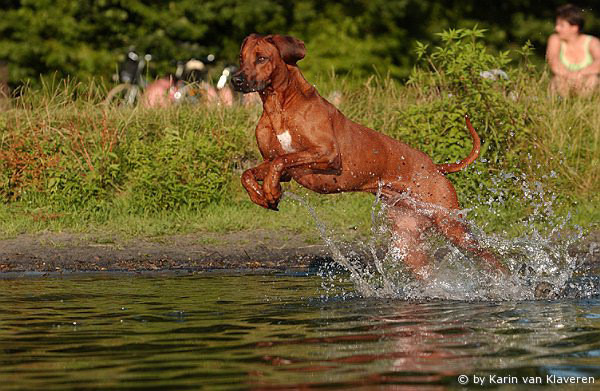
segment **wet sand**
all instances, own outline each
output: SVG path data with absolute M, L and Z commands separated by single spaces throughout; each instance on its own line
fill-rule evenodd
M 30 235 L 22 235 L 12 238 L 0 240 L 0 273 L 14 275 L 36 273 L 106 272 L 143 272 L 152 271 L 191 272 L 223 269 L 230 270 L 309 270 L 331 262 L 330 251 L 321 240 L 308 239 L 291 233 L 260 231 L 227 233 L 204 233 L 164 236 L 152 238 L 122 240 L 117 238 L 99 237 L 91 234 L 45 233 Z M 580 254 L 586 269 L 600 269 L 600 231 L 594 231 L 583 242 L 571 247 L 571 252 Z M 345 244 L 359 256 L 364 250 L 360 244 Z
M 46 233 L 31 235 L 21 235 L 8 239 L 0 240 L 0 273 L 31 272 L 59 272 L 116 271 L 127 272 L 150 271 L 192 271 L 222 269 L 272 269 L 276 270 L 305 269 L 325 261 L 329 254 L 325 245 L 321 243 L 314 243 L 292 234 L 271 233 L 264 231 L 216 234 L 209 233 L 163 236 L 155 238 L 133 239 L 124 240 L 115 238 L 97 237 L 91 234 Z

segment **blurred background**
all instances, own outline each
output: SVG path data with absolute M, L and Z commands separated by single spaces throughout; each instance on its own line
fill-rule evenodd
M 355 76 L 361 78 L 376 73 L 403 80 L 409 75 L 415 61 L 415 46 L 417 41 L 434 44 L 439 41 L 436 35 L 446 29 L 477 26 L 488 30 L 485 35 L 486 45 L 494 51 L 518 48 L 530 40 L 534 47 L 536 63 L 542 66 L 546 39 L 553 32 L 555 7 L 565 2 L 556 0 L 343 0 L 303 0 L 295 1 L 273 0 L 180 0 L 176 1 L 98 0 L 2 0 L 0 14 L 0 81 L 12 89 L 27 81 L 32 87 L 40 83 L 40 76 L 74 77 L 81 80 L 91 77 L 109 81 L 129 50 L 152 55 L 147 71 L 150 78 L 173 72 L 175 62 L 191 58 L 203 58 L 212 53 L 220 63 L 236 63 L 240 42 L 250 33 L 280 33 L 293 35 L 307 42 L 308 56 L 300 64 L 309 80 L 324 72 Z M 597 0 L 581 0 L 576 3 L 586 10 L 586 32 L 600 36 L 600 24 L 594 16 Z

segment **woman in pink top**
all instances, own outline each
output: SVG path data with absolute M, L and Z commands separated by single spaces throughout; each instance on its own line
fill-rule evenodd
M 562 96 L 567 96 L 571 93 L 590 94 L 598 84 L 598 76 L 600 72 L 600 39 L 582 33 L 584 21 L 581 9 L 571 4 L 567 4 L 557 8 L 556 17 L 555 33 L 548 38 L 546 57 L 553 75 L 550 87 L 552 92 L 556 92 Z

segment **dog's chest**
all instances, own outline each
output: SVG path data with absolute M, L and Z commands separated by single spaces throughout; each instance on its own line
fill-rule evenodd
M 278 144 L 277 146 L 273 145 L 272 148 L 280 151 L 277 153 L 291 153 L 296 151 L 293 146 L 296 141 L 297 144 L 298 140 L 293 140 L 293 133 L 289 129 L 295 125 L 290 119 L 283 115 L 283 110 L 268 110 L 267 105 L 265 105 L 265 112 L 268 117 L 272 131 L 273 131 L 276 138 L 272 141 Z M 297 137 L 296 133 L 295 137 Z
M 293 147 L 292 146 L 292 137 L 288 129 L 283 132 L 276 135 L 278 141 L 282 148 L 286 153 L 290 153 L 295 151 Z

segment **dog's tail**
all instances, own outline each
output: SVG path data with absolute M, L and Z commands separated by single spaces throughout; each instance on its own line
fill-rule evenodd
M 449 173 L 458 172 L 472 163 L 476 160 L 479 155 L 480 151 L 481 143 L 480 139 L 477 133 L 470 122 L 468 115 L 465 115 L 466 124 L 473 140 L 473 147 L 471 151 L 468 156 L 464 159 L 457 163 L 436 164 L 437 170 L 444 174 Z

